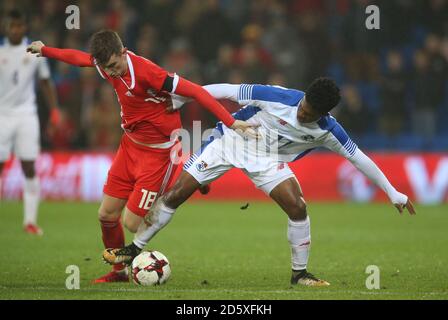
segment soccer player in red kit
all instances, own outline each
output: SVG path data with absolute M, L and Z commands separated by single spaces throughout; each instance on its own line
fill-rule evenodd
M 106 248 L 124 247 L 124 234 L 120 219 L 125 208 L 124 221 L 126 228 L 135 233 L 154 200 L 165 191 L 173 177 L 176 165 L 171 160 L 170 153 L 177 141 L 171 137 L 173 132 L 182 126 L 179 112 L 167 113 L 166 109 L 170 101 L 170 93 L 193 98 L 218 118 L 227 126 L 244 132 L 252 126 L 241 120 L 235 120 L 227 110 L 200 86 L 182 78 L 175 74 L 171 74 L 152 62 L 127 50 L 116 32 L 109 30 L 104 30 L 94 34 L 91 39 L 90 54 L 78 50 L 47 47 L 40 41 L 33 42 L 27 50 L 37 55 L 59 60 L 79 67 L 95 67 L 101 76 L 113 86 L 121 107 L 122 128 L 124 132 L 120 145 L 111 167 L 103 190 L 104 196 L 99 211 L 103 242 Z M 127 270 L 124 265 L 118 265 L 109 273 L 95 280 L 94 283 L 128 281 Z

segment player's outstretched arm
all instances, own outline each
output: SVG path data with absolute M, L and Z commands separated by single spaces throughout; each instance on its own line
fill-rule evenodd
M 253 129 L 257 125 L 250 124 L 244 121 L 239 120 L 235 120 L 229 112 L 206 90 L 200 86 L 185 79 L 179 77 L 179 80 L 174 93 L 182 96 L 192 98 L 196 100 L 203 106 L 212 113 L 228 127 L 232 129 L 240 131 L 251 136 L 258 137 L 257 133 Z
M 39 57 L 43 56 L 49 58 L 55 59 L 69 64 L 81 67 L 94 67 L 93 60 L 90 54 L 79 50 L 71 49 L 62 49 L 51 47 L 45 46 L 43 42 L 39 41 L 34 41 L 27 47 L 27 51 L 37 55 Z
M 226 84 L 213 84 L 209 85 L 202 86 L 213 98 L 217 99 L 225 99 L 233 101 L 238 103 L 238 94 L 240 85 Z M 178 95 L 172 94 L 172 103 L 167 109 L 168 112 L 172 112 L 179 109 L 186 103 L 190 102 L 192 100 Z
M 384 174 L 372 160 L 365 154 L 359 149 L 357 149 L 353 156 L 348 159 L 353 163 L 353 165 L 372 181 L 375 184 L 383 190 L 388 196 L 390 200 L 401 214 L 404 210 L 406 208 L 411 215 L 417 214 L 416 213 L 412 203 L 406 195 L 399 192 L 393 187 Z

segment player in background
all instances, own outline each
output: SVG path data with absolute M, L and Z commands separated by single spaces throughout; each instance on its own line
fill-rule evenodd
M 39 182 L 35 169 L 35 162 L 40 150 L 40 129 L 36 102 L 35 83 L 36 75 L 39 80 L 40 87 L 50 108 L 50 125 L 57 125 L 60 117 L 57 105 L 57 97 L 52 80 L 50 78 L 50 71 L 46 59 L 38 59 L 25 51 L 29 41 L 26 35 L 27 29 L 26 18 L 20 11 L 12 10 L 5 16 L 5 38 L 0 40 L 0 193 L 1 191 L 1 176 L 5 163 L 9 159 L 11 150 L 20 161 L 25 178 L 23 190 L 24 214 L 24 231 L 31 234 L 42 235 L 43 231 L 37 224 L 39 201 Z
M 171 94 L 175 94 L 196 100 L 230 128 L 249 133 L 252 126 L 243 121 L 234 119 L 229 112 L 206 91 L 202 87 L 174 74 L 169 73 L 149 60 L 135 54 L 126 49 L 117 33 L 110 30 L 104 30 L 93 34 L 90 43 L 90 53 L 72 49 L 62 49 L 45 46 L 41 41 L 33 42 L 28 49 L 32 53 L 62 61 L 75 66 L 96 68 L 100 75 L 114 87 L 121 108 L 120 112 L 122 120 L 121 126 L 124 131 L 120 145 L 111 167 L 103 190 L 104 195 L 99 211 L 99 219 L 101 226 L 103 242 L 106 248 L 124 247 L 124 234 L 120 219 L 124 208 L 124 223 L 128 230 L 135 233 L 155 199 L 166 191 L 174 175 L 176 164 L 171 161 L 170 152 L 179 141 L 171 134 L 182 127 L 179 112 L 169 113 L 165 110 L 171 103 Z M 95 283 L 129 281 L 126 267 L 122 265 L 115 265 L 111 272 L 96 280 Z
M 260 126 L 258 131 L 264 142 L 261 147 L 251 148 L 256 144 L 237 136 L 220 123 L 208 141 L 190 159 L 184 166 L 184 170 L 170 191 L 160 198 L 151 209 L 133 243 L 124 248 L 104 250 L 103 256 L 108 263 L 130 263 L 154 235 L 170 221 L 176 209 L 190 197 L 196 189 L 215 180 L 234 167 L 241 168 L 258 188 L 262 190 L 276 202 L 288 216 L 287 237 L 291 247 L 292 272 L 291 284 L 300 284 L 308 286 L 328 286 L 328 282 L 317 278 L 307 271 L 308 259 L 311 241 L 310 222 L 304 197 L 297 179 L 289 167 L 288 162 L 296 161 L 306 155 L 315 148 L 324 147 L 345 157 L 366 176 L 386 193 L 392 203 L 401 214 L 405 207 L 411 214 L 415 214 L 414 208 L 407 196 L 397 191 L 371 159 L 361 151 L 338 122 L 329 113 L 340 101 L 339 89 L 331 79 L 319 78 L 314 81 L 305 92 L 275 86 L 255 85 L 237 85 L 223 84 L 204 86 L 206 90 L 217 99 L 229 99 L 246 106 L 235 113 L 234 117 Z M 269 135 L 279 142 L 276 148 L 268 150 Z

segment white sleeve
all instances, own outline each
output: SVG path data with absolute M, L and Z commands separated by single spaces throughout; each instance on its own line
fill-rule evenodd
M 51 75 L 50 74 L 50 69 L 48 65 L 48 60 L 45 58 L 38 58 L 38 69 L 37 67 L 38 78 L 42 80 L 47 79 L 49 79 Z
M 238 94 L 240 89 L 240 85 L 226 84 L 214 84 L 210 85 L 203 86 L 203 87 L 206 91 L 216 99 L 227 99 L 235 102 L 239 102 L 238 99 Z
M 210 85 L 206 85 L 202 87 L 214 98 L 217 99 L 226 99 L 238 102 L 238 94 L 240 85 L 225 84 L 214 84 Z M 193 99 L 180 96 L 175 94 L 171 94 L 173 105 L 174 110 L 180 109 L 184 104 L 193 100 Z
M 407 196 L 399 192 L 393 187 L 384 174 L 373 161 L 358 148 L 353 156 L 349 158 L 350 162 L 376 185 L 384 191 L 388 196 L 390 200 L 393 204 L 406 204 L 407 200 Z
M 339 123 L 336 123 L 329 132 L 323 143 L 323 146 L 339 154 L 348 160 L 370 180 L 387 194 L 393 204 L 406 204 L 407 200 L 407 196 L 398 192 L 390 183 L 383 173 L 371 159 L 361 151 L 358 147 L 350 138 L 346 132 Z

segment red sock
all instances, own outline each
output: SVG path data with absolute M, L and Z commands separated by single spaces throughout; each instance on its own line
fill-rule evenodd
M 124 233 L 122 225 L 120 219 L 116 220 L 117 221 L 112 221 L 100 220 L 102 233 L 102 238 L 105 248 L 122 248 L 125 244 Z M 119 264 L 117 265 L 113 265 L 113 271 L 120 271 L 125 268 L 125 264 Z

